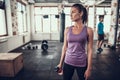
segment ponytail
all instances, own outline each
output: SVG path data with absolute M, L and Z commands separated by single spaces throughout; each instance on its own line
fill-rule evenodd
M 88 19 L 88 13 L 85 7 L 81 4 L 75 4 L 71 7 L 74 7 L 78 9 L 80 11 L 78 12 L 83 12 L 82 18 L 83 22 L 83 23 L 87 23 Z
M 82 20 L 83 18 L 83 23 L 87 23 L 88 19 L 88 13 L 85 7 L 83 9 L 83 13 Z

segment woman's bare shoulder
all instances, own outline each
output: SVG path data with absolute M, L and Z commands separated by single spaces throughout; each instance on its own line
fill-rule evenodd
M 87 27 L 87 30 L 94 30 L 90 27 Z
M 87 27 L 87 31 L 89 32 L 93 32 L 93 29 L 91 27 Z
M 65 29 L 65 33 L 67 33 L 69 31 L 70 27 L 66 27 Z
M 93 29 L 91 27 L 87 27 L 88 36 L 89 35 L 93 35 Z

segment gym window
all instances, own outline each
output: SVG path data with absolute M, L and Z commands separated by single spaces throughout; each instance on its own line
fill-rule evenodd
M 59 30 L 59 21 L 58 8 L 56 7 L 35 7 L 35 32 L 41 32 L 45 33 L 58 32 Z
M 27 26 L 26 22 L 27 24 L 27 19 L 26 6 L 18 2 L 17 4 L 18 6 L 17 12 L 18 20 L 18 26 L 19 34 L 20 34 L 24 33 L 28 31 Z
M 0 5 L 0 28 L 1 26 L 0 31 L 0 38 L 2 36 L 6 36 L 7 34 L 6 19 L 5 14 L 5 1 L 3 0 L 3 1 Z

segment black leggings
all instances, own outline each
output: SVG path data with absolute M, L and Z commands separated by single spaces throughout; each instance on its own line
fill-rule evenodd
M 72 80 L 72 77 L 74 73 L 75 68 L 76 69 L 79 80 L 85 80 L 84 74 L 86 69 L 86 67 L 75 67 L 68 64 L 64 63 L 63 70 L 63 80 Z

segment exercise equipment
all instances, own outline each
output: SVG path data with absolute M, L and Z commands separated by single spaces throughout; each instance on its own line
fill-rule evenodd
M 38 49 L 38 46 L 36 45 L 32 45 L 34 44 L 31 43 L 27 44 L 21 48 L 24 50 L 25 49 L 30 50 L 34 49 L 32 50 Z
M 54 71 L 57 72 L 59 71 L 59 67 L 55 66 Z
M 63 70 L 61 69 L 57 66 L 55 66 L 54 71 L 58 73 L 58 75 L 62 75 L 63 74 Z
M 42 43 L 41 48 L 43 51 L 47 51 L 48 47 L 48 41 L 47 40 L 43 40 Z
M 44 43 L 48 43 L 48 41 L 47 40 L 43 40 L 42 43 L 43 44 Z

